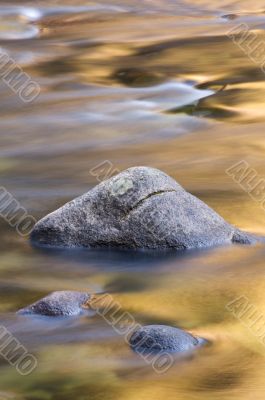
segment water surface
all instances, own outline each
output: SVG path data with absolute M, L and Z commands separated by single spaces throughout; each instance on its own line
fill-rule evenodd
M 91 2 L 70 0 L 56 1 L 0 1 L 0 46 L 41 88 L 41 93 L 32 103 L 26 104 L 1 79 L 0 138 L 0 164 L 1 184 L 37 219 L 99 183 L 91 170 L 107 159 L 114 171 L 137 165 L 146 165 L 160 168 L 172 176 L 189 191 L 204 200 L 230 222 L 248 231 L 264 234 L 265 213 L 263 208 L 226 174 L 226 169 L 240 160 L 248 162 L 261 178 L 265 177 L 264 156 L 265 140 L 264 93 L 264 73 L 226 34 L 238 24 L 245 23 L 263 40 L 265 23 L 264 4 L 260 1 L 199 1 L 148 0 L 137 2 L 131 0 Z M 10 226 L 1 219 L 0 297 L 1 324 L 10 330 L 38 360 L 38 368 L 25 378 L 1 357 L 0 362 L 0 399 L 127 399 L 131 400 L 172 399 L 198 400 L 203 399 L 264 399 L 265 347 L 250 329 L 227 310 L 226 305 L 238 296 L 244 296 L 256 307 L 259 317 L 265 315 L 265 249 L 262 244 L 251 247 L 234 246 L 178 255 L 127 252 L 95 251 L 42 251 L 35 249 Z M 167 373 L 160 375 L 129 349 L 124 340 L 102 318 L 93 314 L 67 320 L 34 319 L 14 315 L 17 310 L 54 290 L 87 290 L 94 293 L 109 293 L 141 324 L 168 324 L 181 327 L 209 339 L 212 344 L 189 357 L 176 361 Z

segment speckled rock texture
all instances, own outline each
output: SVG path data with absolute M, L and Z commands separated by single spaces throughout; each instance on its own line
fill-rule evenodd
M 50 316 L 72 316 L 79 315 L 83 310 L 82 306 L 90 299 L 90 295 L 86 293 L 82 292 L 72 291 L 57 291 L 52 293 L 38 301 L 18 311 L 19 314 L 34 314 Z
M 204 343 L 206 343 L 205 339 L 195 337 L 189 333 L 181 329 L 169 326 L 161 325 L 150 325 L 142 327 L 133 333 L 129 341 L 131 346 L 135 351 L 140 352 L 145 350 L 157 352 L 159 351 L 178 352 L 182 352 L 189 351 L 193 350 L 198 347 Z
M 31 235 L 32 244 L 39 246 L 68 247 L 112 247 L 158 249 L 173 249 L 180 250 L 202 248 L 226 244 L 233 242 L 249 244 L 255 241 L 254 237 L 237 229 L 228 223 L 220 216 L 203 202 L 186 191 L 173 179 L 159 170 L 147 167 L 133 167 L 101 183 L 85 194 L 71 201 L 42 219 L 37 223 Z

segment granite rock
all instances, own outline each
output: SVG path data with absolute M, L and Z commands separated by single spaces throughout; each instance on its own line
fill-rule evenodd
M 207 340 L 197 337 L 196 337 L 185 331 L 181 329 L 169 326 L 163 325 L 148 325 L 140 328 L 132 334 L 129 340 L 130 346 L 137 352 L 142 352 L 146 351 L 153 352 L 165 351 L 170 352 L 177 352 L 191 351 L 203 344 Z
M 231 242 L 249 244 L 255 241 L 254 237 L 241 231 L 228 223 L 212 209 L 203 202 L 189 193 L 173 179 L 161 171 L 153 168 L 145 167 L 132 167 L 99 184 L 85 194 L 71 201 L 42 219 L 36 224 L 31 236 L 32 244 L 39 246 L 68 247 L 110 247 L 160 249 L 173 249 L 180 250 L 202 248 L 233 243 Z
M 72 316 L 79 315 L 83 310 L 82 306 L 90 299 L 90 295 L 84 292 L 70 291 L 56 291 L 36 302 L 18 311 L 19 314 L 36 314 L 50 316 Z

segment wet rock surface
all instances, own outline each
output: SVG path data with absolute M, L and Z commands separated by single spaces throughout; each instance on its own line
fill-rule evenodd
M 145 350 L 152 352 L 166 351 L 173 352 L 179 352 L 190 351 L 201 345 L 206 342 L 204 339 L 195 337 L 189 333 L 181 329 L 169 326 L 163 325 L 149 325 L 142 327 L 138 330 L 133 333 L 129 341 L 131 346 L 136 352 L 140 352 Z
M 225 244 L 234 242 L 247 244 L 257 241 L 254 237 L 237 229 L 228 223 L 212 209 L 203 202 L 183 189 L 176 181 L 161 171 L 153 168 L 145 167 L 133 167 L 101 183 L 85 194 L 71 201 L 42 219 L 36 225 L 31 236 L 32 243 L 39 246 L 68 247 L 121 247 L 125 248 L 174 249 L 180 250 L 202 248 Z
M 36 302 L 18 311 L 19 314 L 34 314 L 50 316 L 72 316 L 79 315 L 83 311 L 83 307 L 86 302 L 90 299 L 90 295 L 84 292 L 70 291 L 56 291 Z

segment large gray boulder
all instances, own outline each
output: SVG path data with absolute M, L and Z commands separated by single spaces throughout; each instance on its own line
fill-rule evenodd
M 49 316 L 74 316 L 78 315 L 84 311 L 85 304 L 87 303 L 91 296 L 88 293 L 75 291 L 56 291 L 36 302 L 18 311 L 19 314 L 35 314 Z
M 189 351 L 193 350 L 206 342 L 206 340 L 195 336 L 181 329 L 169 326 L 163 325 L 147 325 L 149 326 L 144 326 L 139 329 L 132 334 L 129 340 L 131 347 L 137 352 L 142 353 L 146 351 L 155 352 L 165 351 L 174 352 L 182 352 Z
M 175 180 L 159 170 L 147 167 L 134 167 L 126 170 L 112 178 L 101 183 L 85 194 L 71 201 L 42 219 L 36 225 L 31 235 L 32 243 L 41 246 L 70 247 L 113 247 L 136 248 L 165 249 L 169 248 L 178 250 L 202 248 L 234 242 L 241 243 L 250 243 L 255 240 L 252 236 L 242 232 L 229 224 L 213 210 L 200 200 L 184 190 Z

